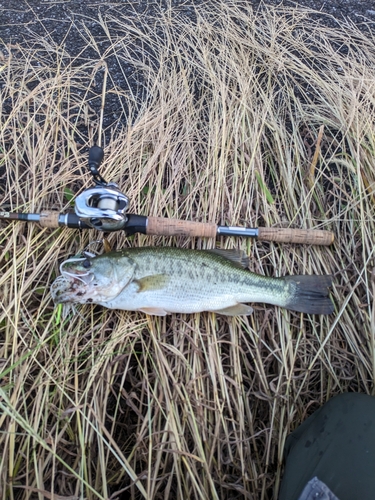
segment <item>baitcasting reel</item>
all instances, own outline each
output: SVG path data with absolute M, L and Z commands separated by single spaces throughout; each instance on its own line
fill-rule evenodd
M 95 229 L 102 231 L 116 231 L 124 228 L 128 220 L 126 213 L 129 205 L 129 198 L 121 192 L 116 183 L 107 183 L 101 175 L 98 170 L 104 156 L 104 152 L 102 148 L 98 146 L 94 146 L 90 148 L 88 165 L 96 186 L 87 189 L 75 198 L 75 211 L 80 220 Z

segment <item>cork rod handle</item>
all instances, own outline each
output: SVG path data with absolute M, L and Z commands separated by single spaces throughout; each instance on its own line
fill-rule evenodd
M 240 236 L 255 236 L 261 241 L 284 243 L 323 245 L 328 245 L 332 244 L 334 240 L 334 236 L 332 232 L 321 230 L 313 230 L 273 228 L 259 228 L 256 230 L 250 228 L 227 228 L 233 230 L 232 235 L 230 231 L 225 235 Z M 201 237 L 210 238 L 216 238 L 218 227 L 215 223 L 203 223 L 158 217 L 148 217 L 147 220 L 146 234 L 150 235 L 169 236 Z M 236 229 L 242 229 L 245 231 L 236 231 Z M 247 229 L 250 229 L 247 235 Z
M 258 239 L 261 241 L 266 241 L 284 243 L 309 244 L 316 245 L 323 245 L 327 246 L 333 243 L 334 239 L 334 234 L 331 232 L 323 230 L 309 230 L 286 228 L 265 228 L 263 227 L 258 229 Z
M 171 236 L 201 237 L 214 238 L 216 237 L 217 229 L 217 225 L 213 223 L 203 223 L 158 217 L 148 217 L 147 220 L 146 234 L 150 235 Z
M 59 212 L 55 211 L 42 211 L 40 214 L 40 218 L 39 222 L 42 227 L 51 228 L 55 228 L 59 227 Z

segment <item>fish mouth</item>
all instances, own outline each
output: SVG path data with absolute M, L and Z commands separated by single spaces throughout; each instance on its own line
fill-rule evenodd
M 83 296 L 87 296 L 88 289 L 87 288 L 87 283 L 79 277 L 77 277 L 66 275 L 61 275 L 53 282 L 50 289 L 52 298 L 54 303 L 56 304 L 74 302 L 80 302 Z

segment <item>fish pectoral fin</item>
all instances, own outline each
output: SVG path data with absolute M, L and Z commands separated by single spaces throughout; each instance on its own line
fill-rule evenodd
M 236 305 L 225 308 L 219 310 L 211 311 L 212 312 L 219 314 L 230 316 L 246 315 L 250 315 L 254 312 L 252 307 L 245 304 L 240 303 L 236 304 Z
M 154 275 L 149 275 L 134 281 L 138 286 L 137 294 L 146 291 L 159 290 L 163 288 L 167 285 L 169 278 L 167 275 L 161 274 Z
M 139 311 L 143 312 L 149 315 L 164 316 L 171 313 L 169 313 L 162 308 L 150 307 L 142 307 L 144 308 L 140 308 Z

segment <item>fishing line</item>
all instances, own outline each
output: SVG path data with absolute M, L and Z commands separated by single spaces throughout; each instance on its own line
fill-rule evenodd
M 75 279 L 81 280 L 84 284 L 88 284 L 93 280 L 94 276 L 89 271 L 82 273 L 78 275 L 68 271 L 65 271 L 63 268 L 64 265 L 68 263 L 84 261 L 87 259 L 87 255 L 83 257 L 74 257 L 66 260 L 61 263 L 59 267 L 60 271 L 60 273 L 64 276 L 69 276 Z M 90 276 L 90 273 L 91 275 L 91 280 L 88 282 L 85 280 L 81 278 L 85 276 Z

